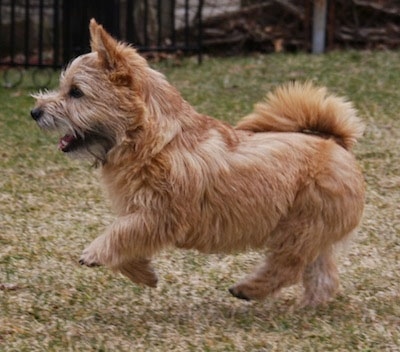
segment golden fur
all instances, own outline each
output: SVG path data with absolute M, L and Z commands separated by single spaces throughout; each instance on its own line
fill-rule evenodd
M 338 275 L 332 252 L 334 244 L 344 240 L 359 224 L 364 206 L 364 184 L 362 175 L 350 150 L 363 131 L 363 126 L 350 103 L 308 83 L 291 83 L 279 88 L 256 106 L 254 112 L 244 118 L 234 127 L 196 112 L 166 80 L 163 75 L 151 69 L 143 58 L 132 48 L 116 41 L 93 19 L 90 24 L 92 52 L 75 59 L 61 76 L 59 91 L 36 94 L 37 102 L 31 114 L 42 128 L 60 130 L 66 133 L 59 145 L 64 152 L 92 157 L 100 164 L 103 182 L 118 218 L 83 251 L 80 262 L 88 266 L 104 265 L 127 276 L 134 282 L 155 286 L 157 278 L 151 265 L 151 258 L 166 247 L 194 249 L 207 253 L 227 253 L 251 249 L 263 249 L 267 255 L 263 264 L 248 277 L 229 289 L 234 296 L 245 299 L 262 299 L 286 286 L 302 281 L 305 289 L 304 304 L 316 305 L 331 299 L 338 287 Z

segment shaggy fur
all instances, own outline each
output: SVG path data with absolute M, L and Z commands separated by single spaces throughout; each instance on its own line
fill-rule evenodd
M 90 24 L 92 52 L 75 59 L 61 76 L 59 91 L 36 94 L 37 103 L 31 114 L 41 128 L 65 132 L 60 141 L 60 149 L 69 154 L 94 158 L 101 168 L 102 178 L 118 218 L 82 252 L 80 263 L 87 266 L 104 265 L 125 275 L 134 282 L 155 286 L 157 278 L 151 264 L 151 258 L 163 249 L 172 246 L 209 253 L 226 253 L 252 249 L 265 250 L 266 260 L 249 276 L 229 289 L 234 296 L 245 299 L 262 299 L 277 292 L 282 288 L 302 281 L 305 289 L 304 304 L 317 305 L 330 299 L 338 289 L 338 273 L 333 257 L 333 245 L 347 238 L 360 222 L 364 203 L 364 181 L 350 148 L 362 134 L 363 126 L 350 103 L 308 83 L 292 83 L 279 88 L 262 102 L 257 104 L 253 113 L 243 119 L 234 127 L 196 112 L 166 80 L 163 75 L 151 69 L 143 58 L 132 48 L 116 41 L 93 19 Z

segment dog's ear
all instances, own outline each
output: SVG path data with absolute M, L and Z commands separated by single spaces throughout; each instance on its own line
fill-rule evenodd
M 110 35 L 104 30 L 103 26 L 98 24 L 95 19 L 91 19 L 89 27 L 90 31 L 91 41 L 91 46 L 92 52 L 97 52 L 100 60 L 104 67 L 110 70 L 116 68 L 118 61 L 119 56 L 117 48 L 118 42 Z
M 93 17 L 90 21 L 89 25 L 90 37 L 90 41 L 92 52 L 97 51 L 96 32 L 97 27 L 99 26 L 95 19 Z

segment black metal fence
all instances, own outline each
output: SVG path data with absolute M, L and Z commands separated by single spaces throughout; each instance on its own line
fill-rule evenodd
M 140 51 L 189 52 L 197 54 L 201 62 L 202 14 L 203 0 L 64 0 L 0 0 L 0 67 L 4 68 L 4 81 L 6 86 L 17 85 L 22 78 L 20 69 L 32 67 L 37 68 L 58 68 L 63 66 L 76 56 L 89 51 L 89 33 L 88 26 L 90 18 L 96 18 L 113 36 L 131 43 Z M 38 70 L 33 70 L 33 80 L 36 85 L 47 85 L 39 82 Z
M 0 71 L 3 75 L 3 85 L 15 86 L 22 80 L 24 68 L 32 67 L 31 73 L 35 86 L 46 86 L 52 75 L 52 70 L 63 66 L 73 58 L 90 50 L 88 25 L 90 18 L 95 17 L 113 36 L 134 44 L 140 51 L 187 52 L 197 53 L 200 61 L 202 52 L 221 54 L 233 54 L 246 51 L 257 51 L 261 52 L 311 50 L 314 33 L 324 38 L 326 51 L 338 48 L 398 49 L 400 45 L 400 11 L 399 0 L 222 0 L 216 1 L 208 0 L 0 0 Z M 315 26 L 316 18 L 324 18 L 326 23 Z

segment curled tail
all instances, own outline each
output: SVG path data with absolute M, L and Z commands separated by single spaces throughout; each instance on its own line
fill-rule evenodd
M 256 104 L 253 112 L 238 122 L 236 129 L 257 132 L 265 132 L 269 131 L 284 132 L 300 132 L 320 135 L 324 137 L 332 138 L 345 149 L 350 150 L 357 140 L 363 133 L 364 125 L 358 117 L 357 113 L 352 104 L 343 98 L 328 94 L 326 88 L 313 86 L 311 82 L 303 83 L 294 82 L 280 87 L 268 94 L 265 100 Z

